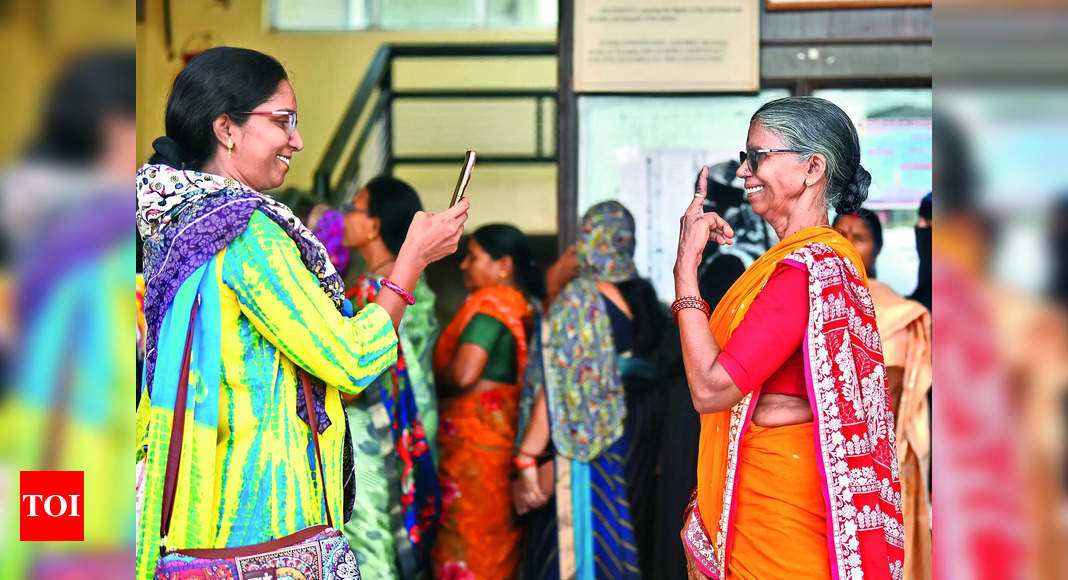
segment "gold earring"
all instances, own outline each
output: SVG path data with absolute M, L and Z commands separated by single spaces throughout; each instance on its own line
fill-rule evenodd
M 232 139 L 228 138 L 227 146 L 228 154 L 228 158 L 232 160 L 232 154 L 234 143 L 233 145 Z
M 806 178 L 805 181 L 805 185 L 810 187 L 813 185 L 814 181 L 810 178 Z

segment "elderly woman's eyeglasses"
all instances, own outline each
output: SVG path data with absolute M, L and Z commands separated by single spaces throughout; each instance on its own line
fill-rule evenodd
M 798 153 L 801 151 L 786 149 L 749 149 L 749 150 L 739 152 L 739 163 L 747 163 L 751 172 L 756 174 L 760 157 L 769 153 L 787 152 Z
M 255 115 L 283 116 L 287 116 L 287 122 L 286 129 L 289 137 L 292 137 L 297 127 L 297 115 L 296 111 L 281 110 L 277 111 L 249 111 L 243 112 L 240 114 Z

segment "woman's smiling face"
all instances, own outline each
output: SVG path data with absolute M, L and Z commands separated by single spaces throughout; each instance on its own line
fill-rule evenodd
M 231 161 L 233 172 L 238 179 L 250 187 L 258 191 L 270 190 L 281 186 L 289 169 L 290 160 L 294 152 L 302 150 L 304 141 L 296 127 L 290 136 L 288 127 L 289 117 L 285 115 L 248 115 L 248 120 L 242 125 L 232 124 L 231 134 L 234 144 Z M 270 98 L 256 107 L 254 111 L 297 111 L 297 105 L 294 92 L 289 82 L 283 79 Z
M 743 180 L 747 197 L 755 213 L 772 223 L 781 216 L 790 214 L 794 203 L 805 190 L 806 164 L 799 157 L 797 153 L 787 152 L 757 153 L 757 172 L 752 172 L 748 163 L 742 163 L 735 174 Z M 781 137 L 767 129 L 758 121 L 753 121 L 750 126 L 745 150 L 752 156 L 755 149 L 790 149 Z

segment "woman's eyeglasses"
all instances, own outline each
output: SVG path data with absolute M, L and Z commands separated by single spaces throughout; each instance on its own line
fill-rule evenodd
M 249 111 L 243 112 L 240 114 L 255 115 L 283 116 L 287 116 L 287 122 L 286 129 L 289 137 L 292 137 L 297 127 L 297 115 L 296 111 L 281 110 L 277 111 Z
M 752 174 L 757 172 L 759 160 L 761 156 L 770 153 L 786 152 L 797 153 L 801 151 L 786 149 L 749 149 L 749 150 L 739 152 L 739 163 L 747 163 Z
M 343 214 L 354 213 L 352 212 L 360 213 L 369 214 L 368 208 L 362 208 L 354 206 L 354 202 L 350 201 L 345 203 L 341 205 L 340 212 Z

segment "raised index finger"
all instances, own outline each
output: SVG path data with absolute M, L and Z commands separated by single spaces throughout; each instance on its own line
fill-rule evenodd
M 703 204 L 707 194 L 707 181 L 709 170 L 707 166 L 703 166 L 701 171 L 699 174 L 693 199 L 687 211 L 690 212 L 696 211 L 703 212 Z

